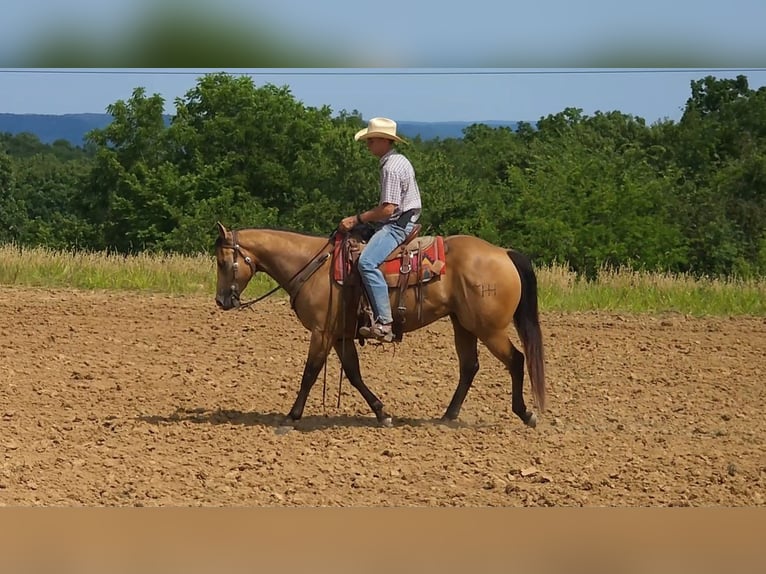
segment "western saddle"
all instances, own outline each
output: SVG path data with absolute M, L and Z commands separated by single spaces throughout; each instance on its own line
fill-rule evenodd
M 418 318 L 422 316 L 423 284 L 439 276 L 443 271 L 444 246 L 442 237 L 428 236 L 418 236 L 423 226 L 415 222 L 413 229 L 405 238 L 386 258 L 380 267 L 389 289 L 396 289 L 393 332 L 395 341 L 401 341 L 407 310 L 404 304 L 404 296 L 407 289 L 412 286 L 418 290 L 416 295 Z M 361 277 L 358 270 L 357 263 L 366 243 L 358 231 L 353 230 L 335 245 L 334 279 L 340 284 L 361 287 Z M 365 289 L 361 288 L 357 313 L 359 327 L 366 322 L 371 325 L 374 320 L 372 309 Z M 430 257 L 427 268 L 424 263 L 428 251 Z M 436 256 L 432 255 L 435 249 Z

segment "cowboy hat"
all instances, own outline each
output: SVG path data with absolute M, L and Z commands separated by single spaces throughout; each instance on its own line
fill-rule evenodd
M 357 132 L 354 137 L 356 141 L 369 139 L 375 137 L 383 138 L 393 140 L 402 143 L 408 143 L 396 134 L 397 125 L 396 122 L 390 119 L 381 117 L 377 117 L 369 120 L 367 127 Z

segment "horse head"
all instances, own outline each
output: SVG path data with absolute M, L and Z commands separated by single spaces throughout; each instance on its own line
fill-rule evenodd
M 257 263 L 253 254 L 238 243 L 236 231 L 229 231 L 219 221 L 217 225 L 219 234 L 215 244 L 215 250 L 217 266 L 217 273 L 216 304 L 224 310 L 240 307 L 240 297 L 248 283 L 256 273 Z

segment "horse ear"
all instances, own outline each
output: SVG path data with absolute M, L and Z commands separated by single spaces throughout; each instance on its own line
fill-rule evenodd
M 227 230 L 226 229 L 222 223 L 218 222 L 216 222 L 217 227 L 218 229 L 219 235 L 221 238 L 225 238 Z

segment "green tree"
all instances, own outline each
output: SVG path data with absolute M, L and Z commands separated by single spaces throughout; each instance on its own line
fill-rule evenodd
M 766 271 L 759 262 L 763 239 L 766 235 L 766 187 L 763 174 L 763 165 L 766 154 L 766 89 L 750 90 L 745 76 L 721 80 L 709 76 L 701 80 L 692 82 L 692 95 L 687 102 L 683 117 L 676 128 L 668 131 L 670 146 L 683 177 L 678 186 L 679 200 L 676 206 L 678 219 L 683 221 L 691 251 L 690 267 L 696 272 L 719 275 L 762 273 Z
M 511 208 L 501 220 L 504 242 L 518 244 L 542 260 L 566 263 L 579 272 L 592 276 L 601 266 L 629 265 L 651 269 L 679 269 L 684 265 L 685 247 L 681 232 L 668 211 L 668 198 L 672 192 L 673 174 L 657 174 L 648 153 L 641 144 L 646 128 L 642 120 L 618 113 L 600 114 L 590 117 L 582 115 L 579 110 L 566 110 L 540 121 L 538 135 L 530 141 L 527 166 L 509 166 L 507 184 Z
M 82 159 L 62 161 L 53 153 L 17 159 L 16 196 L 23 206 L 24 214 L 23 218 L 24 224 L 18 234 L 18 241 L 26 245 L 37 245 L 60 249 L 65 249 L 88 246 L 91 238 L 91 226 L 76 207 L 79 194 L 87 178 L 91 163 Z
M 219 175 L 225 178 L 231 187 L 239 190 L 242 201 L 259 200 L 265 207 L 274 209 L 281 215 L 296 208 L 294 189 L 293 169 L 301 154 L 311 149 L 330 124 L 330 108 L 315 109 L 306 107 L 294 98 L 287 87 L 278 87 L 268 84 L 260 88 L 255 87 L 251 78 L 244 76 L 236 78 L 226 74 L 212 74 L 201 79 L 196 87 L 188 92 L 185 98 L 176 102 L 177 110 L 170 132 L 176 145 L 175 160 L 185 173 L 198 171 L 201 164 L 219 164 Z M 200 190 L 204 199 L 215 194 L 216 189 Z
M 4 144 L 0 143 L 0 242 L 4 243 L 13 242 L 18 242 L 20 229 L 23 229 L 26 223 L 26 216 L 23 202 L 17 197 L 13 165 L 10 158 L 6 151 Z
M 90 234 L 90 225 L 75 207 L 85 179 L 90 168 L 90 160 L 83 150 L 57 142 L 53 145 L 42 144 L 36 137 L 21 133 L 14 136 L 7 134 L 0 143 L 1 152 L 0 183 L 2 194 L 0 201 L 0 240 L 32 246 L 42 245 L 54 248 L 70 248 L 78 246 L 87 246 Z
M 114 118 L 106 128 L 93 130 L 86 139 L 96 147 L 95 163 L 83 203 L 93 223 L 100 231 L 100 248 L 116 249 L 124 253 L 157 248 L 167 234 L 177 226 L 177 219 L 171 201 L 177 178 L 176 168 L 168 154 L 167 128 L 163 114 L 164 99 L 156 94 L 147 98 L 144 88 L 136 88 L 128 101 L 119 100 L 106 109 Z

